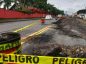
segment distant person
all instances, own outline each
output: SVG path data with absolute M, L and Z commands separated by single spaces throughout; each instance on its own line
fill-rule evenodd
M 40 20 L 41 24 L 45 24 L 45 19 L 43 18 Z

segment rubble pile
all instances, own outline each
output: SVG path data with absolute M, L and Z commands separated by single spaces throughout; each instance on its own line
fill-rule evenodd
M 27 54 L 40 55 L 48 56 L 63 57 L 73 57 L 86 58 L 86 25 L 83 21 L 83 20 L 76 18 L 68 18 L 70 17 L 66 18 L 61 20 L 59 20 L 59 24 L 57 20 L 54 24 L 56 24 L 50 29 L 52 30 L 49 30 L 45 33 L 41 35 L 38 37 L 34 38 L 29 41 L 28 42 L 30 48 L 27 48 L 28 52 L 30 50 L 32 50 L 32 52 Z
M 79 19 L 75 17 L 71 18 L 67 17 L 69 18 L 66 18 L 60 21 L 59 19 L 60 22 L 62 22 L 57 25 L 62 29 L 60 30 L 63 30 L 65 34 L 76 37 L 85 38 L 86 40 L 86 35 L 85 37 L 86 33 L 86 22 L 85 24 L 86 21 Z M 59 21 L 57 21 L 57 22 L 58 22 Z

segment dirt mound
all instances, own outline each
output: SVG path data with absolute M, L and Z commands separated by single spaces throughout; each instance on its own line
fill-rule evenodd
M 82 22 L 84 21 L 75 17 L 71 18 L 68 18 L 61 20 L 61 23 L 57 25 L 64 31 L 64 33 L 68 35 L 73 36 L 84 38 L 86 39 L 86 35 L 85 37 L 86 33 L 86 23 L 84 22 Z

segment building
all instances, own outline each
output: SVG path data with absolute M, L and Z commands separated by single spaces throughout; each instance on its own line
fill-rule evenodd
M 83 19 L 86 19 L 86 9 L 82 9 L 82 10 L 77 11 L 77 16 Z

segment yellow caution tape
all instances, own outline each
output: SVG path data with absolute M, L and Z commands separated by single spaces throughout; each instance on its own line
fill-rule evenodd
M 76 58 L 62 57 L 55 57 L 41 56 L 37 56 L 27 55 L 23 55 L 9 54 L 0 54 L 0 63 L 5 63 L 3 64 L 8 63 L 9 63 L 13 64 L 11 63 L 15 64 L 13 63 L 18 64 L 86 64 L 86 58 Z
M 19 39 L 18 41 L 16 41 L 12 43 L 10 43 L 0 44 L 0 51 L 2 51 L 10 49 L 18 46 L 22 44 L 21 43 Z

